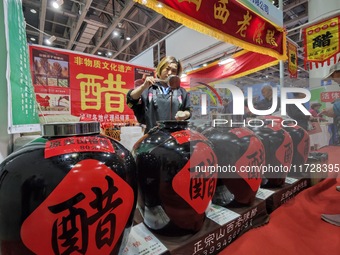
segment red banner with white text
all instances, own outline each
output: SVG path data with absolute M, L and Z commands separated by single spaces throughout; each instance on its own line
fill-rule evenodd
M 143 4 L 168 18 L 184 25 L 187 27 L 221 40 L 240 47 L 247 50 L 269 55 L 278 59 L 283 60 L 287 60 L 286 51 L 286 37 L 284 29 L 269 22 L 265 19 L 235 0 L 213 0 L 209 1 L 197 0 L 150 0 L 146 1 L 142 0 L 134 0 L 139 3 Z
M 320 101 L 323 102 L 334 102 L 334 101 L 339 99 L 340 97 L 340 92 L 338 91 L 332 91 L 330 92 L 321 92 L 320 95 Z
M 46 47 L 36 46 L 29 45 L 31 70 L 34 89 L 39 108 L 40 115 L 71 115 L 102 122 L 127 122 L 135 119 L 133 112 L 126 104 L 126 95 L 129 89 L 134 88 L 135 82 L 143 78 L 143 75 L 148 75 L 153 74 L 154 70 L 148 68 L 131 65 L 131 64 L 85 54 L 59 50 Z

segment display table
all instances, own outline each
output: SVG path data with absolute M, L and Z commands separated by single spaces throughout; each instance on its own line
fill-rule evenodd
M 141 217 L 138 212 L 135 218 L 136 224 L 132 229 L 129 239 L 128 245 L 122 254 L 127 255 L 215 255 L 252 254 L 257 255 L 276 254 L 280 255 L 305 254 L 313 255 L 328 254 L 340 254 L 340 228 L 332 225 L 321 220 L 321 214 L 340 214 L 340 192 L 336 191 L 335 187 L 340 184 L 340 178 L 337 179 L 338 173 L 332 173 L 323 181 L 309 188 L 310 180 L 304 177 L 300 179 L 289 177 L 283 187 L 274 189 L 260 189 L 252 206 L 240 208 L 222 208 L 213 204 L 207 212 L 207 218 L 202 229 L 197 234 L 178 237 L 168 237 L 155 234 L 148 230 L 141 221 Z M 328 164 L 340 164 L 340 146 L 326 146 L 318 151 L 328 154 Z
M 267 212 L 271 213 L 282 205 L 289 201 L 291 199 L 292 199 L 299 193 L 303 190 L 310 186 L 310 179 L 306 178 L 298 179 L 290 177 L 287 177 L 285 183 L 282 187 L 278 188 L 260 188 L 257 194 L 258 198 L 262 197 L 266 200 L 266 204 Z
M 207 217 L 201 230 L 197 233 L 193 235 L 189 235 L 178 237 L 169 237 L 156 234 L 150 231 L 141 223 L 142 219 L 138 211 L 135 216 L 136 226 L 134 226 L 130 235 L 128 244 L 124 255 L 151 254 L 155 255 L 166 254 L 176 255 L 181 254 L 216 254 L 233 241 L 250 229 L 260 226 L 267 223 L 269 219 L 266 208 L 265 200 L 261 199 L 256 199 L 252 206 L 236 208 L 225 208 L 212 204 L 207 212 Z M 152 241 L 152 244 L 144 241 L 146 239 Z
M 287 182 L 282 188 L 272 189 L 260 189 L 252 206 L 236 208 L 230 207 L 225 208 L 212 204 L 207 212 L 207 218 L 202 229 L 194 235 L 190 235 L 179 237 L 168 237 L 155 234 L 150 231 L 141 223 L 142 219 L 137 209 L 135 219 L 135 225 L 132 229 L 128 244 L 123 254 L 126 255 L 148 255 L 173 254 L 194 255 L 217 254 L 249 230 L 267 224 L 269 220 L 268 211 L 274 210 L 291 199 L 304 189 L 308 187 L 309 183 L 307 179 L 303 179 L 287 178 Z

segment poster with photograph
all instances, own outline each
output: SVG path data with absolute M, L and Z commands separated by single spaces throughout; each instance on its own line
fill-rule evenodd
M 41 46 L 30 45 L 31 61 L 31 72 L 36 98 L 39 108 L 39 115 L 70 115 L 79 117 L 83 119 L 92 120 L 102 122 L 118 122 L 122 123 L 136 120 L 131 109 L 126 104 L 126 95 L 129 90 L 134 88 L 137 81 L 148 75 L 153 75 L 154 69 L 135 66 L 125 62 L 115 61 L 110 59 L 82 53 L 78 53 Z

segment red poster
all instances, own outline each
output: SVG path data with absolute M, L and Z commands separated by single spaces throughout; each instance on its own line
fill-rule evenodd
M 32 77 L 37 101 L 38 102 L 40 115 L 62 114 L 71 115 L 102 122 L 127 121 L 135 119 L 133 112 L 126 104 L 126 95 L 129 89 L 134 88 L 135 81 L 140 79 L 146 74 L 152 74 L 154 70 L 147 68 L 132 65 L 127 63 L 80 53 L 76 53 L 38 46 L 30 46 L 30 60 Z

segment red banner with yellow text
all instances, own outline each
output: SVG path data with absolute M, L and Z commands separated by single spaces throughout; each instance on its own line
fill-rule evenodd
M 278 59 L 283 60 L 287 60 L 286 51 L 286 36 L 283 28 L 274 25 L 250 10 L 235 0 L 214 0 L 210 1 L 196 0 L 150 0 L 146 1 L 142 0 L 134 0 L 138 3 L 143 4 L 168 18 L 184 25 L 187 27 L 229 43 L 236 45 L 247 50 L 269 55 Z
M 232 60 L 228 63 L 223 65 L 219 65 L 217 61 L 208 65 L 207 67 L 196 70 L 191 72 L 185 77 L 181 79 L 181 85 L 186 88 L 190 88 L 191 79 L 200 80 L 213 84 L 214 83 L 223 81 L 225 79 L 234 79 L 256 72 L 274 65 L 278 64 L 278 60 L 270 56 L 248 51 L 244 50 L 237 53 L 232 56 Z
M 297 45 L 293 42 L 291 40 L 287 40 L 287 45 L 288 51 L 287 49 L 288 59 L 288 71 L 290 75 L 290 78 L 297 78 L 298 68 L 298 62 L 297 49 Z
M 29 45 L 31 70 L 34 89 L 39 108 L 40 115 L 67 115 L 80 116 L 81 118 L 103 122 L 127 122 L 135 119 L 133 112 L 126 104 L 126 95 L 129 89 L 134 88 L 135 82 L 143 78 L 143 75 L 152 75 L 154 70 L 148 68 L 131 65 L 131 64 L 85 54 L 59 50 L 46 47 L 36 46 Z
M 309 68 L 312 69 L 312 63 L 315 63 L 315 67 L 317 68 L 320 63 L 322 67 L 325 62 L 330 66 L 330 61 L 333 57 L 335 63 L 336 61 L 336 56 L 340 51 L 340 42 L 339 38 L 340 30 L 340 16 L 334 17 L 318 23 L 303 29 L 304 44 L 305 68 L 307 67 L 307 64 L 309 64 Z

